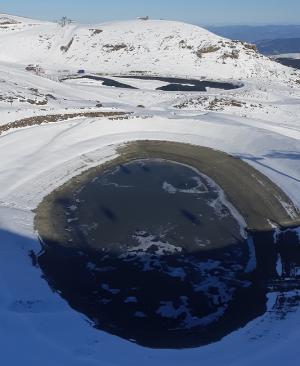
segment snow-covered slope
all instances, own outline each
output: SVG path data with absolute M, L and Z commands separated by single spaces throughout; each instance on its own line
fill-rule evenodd
M 54 68 L 84 68 L 98 72 L 113 73 L 146 72 L 162 74 L 185 75 L 212 78 L 233 78 L 258 77 L 291 79 L 291 72 L 256 52 L 255 46 L 240 42 L 228 40 L 196 26 L 170 21 L 143 21 L 139 20 L 131 21 L 114 22 L 96 25 L 81 25 L 74 23 L 68 24 L 63 27 L 56 23 L 42 22 L 4 15 L 0 16 L 0 61 L 26 64 L 35 63 Z
M 33 266 L 28 252 L 38 253 L 41 248 L 33 224 L 34 210 L 44 196 L 80 172 L 116 157 L 119 144 L 140 139 L 175 141 L 210 147 L 231 154 L 244 160 L 275 182 L 300 209 L 300 81 L 300 73 L 276 63 L 258 54 L 251 46 L 219 37 L 201 28 L 177 22 L 155 21 L 134 21 L 89 25 L 70 24 L 62 27 L 57 24 L 2 14 L 0 18 L 0 258 L 0 362 L 4 365 L 90 366 L 123 365 L 171 366 L 182 365 L 194 366 L 203 363 L 208 366 L 294 365 L 299 356 L 300 291 L 269 292 L 266 313 L 218 342 L 201 348 L 180 351 L 146 349 L 93 328 L 84 316 L 71 309 L 58 293 L 53 293 L 42 276 L 41 270 Z M 190 78 L 224 79 L 241 80 L 242 88 L 228 90 L 209 88 L 204 92 L 184 92 L 155 90 L 166 83 L 158 80 L 122 79 L 119 74 L 140 73 L 185 77 Z M 75 78 L 79 67 L 89 72 L 113 74 L 110 79 L 126 83 L 138 89 L 124 89 L 103 85 L 101 80 Z M 40 64 L 44 70 L 42 74 L 24 70 L 28 64 Z M 103 113 L 130 112 L 125 119 L 111 119 Z M 40 123 L 18 123 L 30 119 L 34 122 L 36 117 Z M 54 114 L 61 117 L 49 122 Z M 101 112 L 102 116 L 90 115 Z M 285 310 L 279 314 L 278 308 Z

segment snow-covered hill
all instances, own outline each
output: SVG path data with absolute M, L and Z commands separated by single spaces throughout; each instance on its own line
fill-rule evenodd
M 176 22 L 142 20 L 91 25 L 69 24 L 63 27 L 55 23 L 39 21 L 0 13 L 0 290 L 0 362 L 4 365 L 87 366 L 122 365 L 171 366 L 182 365 L 195 366 L 203 363 L 208 366 L 294 365 L 299 355 L 300 289 L 273 290 L 268 293 L 265 313 L 216 343 L 200 348 L 179 351 L 147 349 L 93 328 L 84 316 L 74 310 L 56 293 L 52 291 L 44 279 L 40 268 L 34 266 L 28 254 L 39 253 L 41 247 L 33 223 L 35 209 L 45 196 L 79 173 L 110 160 L 118 155 L 120 144 L 130 141 L 145 140 L 165 140 L 209 147 L 228 153 L 247 162 L 274 182 L 286 193 L 296 206 L 300 209 L 300 72 L 281 65 L 257 53 L 253 46 L 224 39 L 198 27 Z M 209 87 L 201 91 L 160 90 L 170 83 L 162 79 L 133 78 L 141 74 L 179 77 L 199 79 L 237 81 L 241 87 L 226 90 Z M 116 82 L 128 84 L 130 88 L 105 85 L 100 76 Z M 279 256 L 276 269 L 279 276 L 283 266 Z M 44 72 L 37 72 L 36 64 L 40 64 Z M 78 69 L 86 69 L 86 74 L 78 75 Z M 300 282 L 300 271 L 295 274 Z M 32 70 L 25 68 L 32 63 Z M 190 79 L 181 84 L 189 85 Z
M 237 41 L 232 41 L 218 36 L 199 27 L 178 22 L 144 20 L 115 22 L 93 25 L 81 25 L 74 23 L 68 24 L 63 27 L 55 23 L 37 21 L 5 15 L 0 15 L 0 61 L 27 64 L 36 63 L 53 68 L 84 68 L 101 73 L 116 73 L 145 72 L 186 76 L 185 75 L 220 79 L 257 77 L 272 78 L 276 77 L 287 79 L 292 77 L 288 70 L 256 52 L 255 46 Z

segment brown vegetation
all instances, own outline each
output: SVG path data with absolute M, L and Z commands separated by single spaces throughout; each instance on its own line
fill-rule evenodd
M 188 49 L 190 50 L 194 48 L 190 45 L 188 45 L 186 40 L 182 40 L 179 42 L 179 46 L 183 49 Z
M 216 52 L 221 49 L 220 48 L 219 46 L 214 46 L 213 45 L 209 46 L 200 48 L 196 51 L 196 55 L 200 58 L 205 54 Z
M 237 50 L 233 50 L 230 52 L 225 52 L 222 56 L 223 62 L 226 59 L 233 59 L 235 60 L 239 58 L 239 51 Z
M 118 51 L 123 49 L 127 49 L 127 45 L 123 43 L 119 44 L 114 44 L 116 45 L 108 44 L 104 45 L 103 48 L 108 52 Z
M 60 114 L 40 116 L 35 116 L 26 118 L 13 122 L 8 123 L 0 126 L 0 135 L 10 130 L 10 129 L 19 128 L 29 127 L 31 126 L 40 125 L 44 123 L 52 123 L 79 117 L 91 118 L 96 117 L 107 117 L 110 119 L 114 119 L 123 117 L 124 118 L 128 117 L 129 114 L 124 112 L 102 112 L 96 111 L 94 112 L 81 112 L 64 114 Z
M 257 46 L 255 44 L 243 43 L 244 47 L 246 48 L 254 51 L 257 52 Z
M 174 106 L 174 107 L 179 109 L 183 109 L 191 107 L 201 107 L 205 110 L 216 111 L 224 110 L 224 107 L 229 106 L 233 107 L 240 108 L 244 106 L 246 107 L 246 103 L 234 99 L 220 98 L 214 97 L 216 98 L 211 99 L 208 97 L 199 97 L 199 98 L 188 100 L 179 104 Z

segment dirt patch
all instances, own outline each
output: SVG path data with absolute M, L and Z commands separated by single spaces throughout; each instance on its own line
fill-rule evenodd
M 74 41 L 74 37 L 73 37 L 66 46 L 61 46 L 60 49 L 62 52 L 66 53 L 70 48 Z
M 129 113 L 121 112 L 79 112 L 81 113 L 57 114 L 53 115 L 37 116 L 21 119 L 17 121 L 8 123 L 4 125 L 0 126 L 0 135 L 10 130 L 11 129 L 28 127 L 36 125 L 40 125 L 44 123 L 52 123 L 72 119 L 79 117 L 91 118 L 96 117 L 107 117 L 110 119 L 115 119 L 128 118 Z
M 104 31 L 100 29 L 90 29 L 91 35 L 92 36 L 94 36 L 102 33 Z

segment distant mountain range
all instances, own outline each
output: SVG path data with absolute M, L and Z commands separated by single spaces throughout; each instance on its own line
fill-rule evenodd
M 227 38 L 240 40 L 243 41 L 255 43 L 260 52 L 266 55 L 273 55 L 289 53 L 300 53 L 300 25 L 269 25 L 267 26 L 232 26 L 212 27 L 208 27 L 209 30 L 217 34 Z
M 263 40 L 287 39 L 292 38 L 300 38 L 300 25 L 278 25 L 256 26 L 243 26 L 217 26 L 205 27 L 209 30 L 214 33 L 227 38 L 240 40 L 248 42 L 255 42 Z

